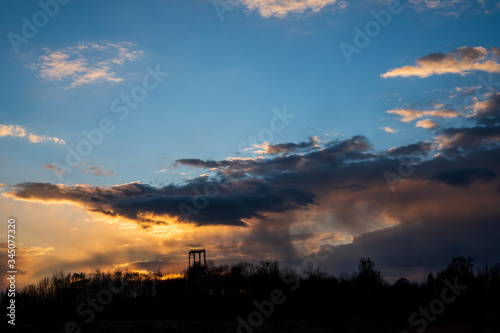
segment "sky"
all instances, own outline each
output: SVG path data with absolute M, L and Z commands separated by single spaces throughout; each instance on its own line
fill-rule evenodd
M 11 0 L 0 3 L 0 221 L 0 254 L 6 259 L 8 218 L 16 218 L 18 284 L 25 285 L 59 270 L 74 272 L 121 269 L 178 272 L 186 266 L 189 247 L 206 247 L 208 258 L 220 262 L 274 260 L 297 265 L 310 254 L 327 253 L 317 265 L 331 274 L 354 271 L 361 256 L 370 257 L 388 280 L 403 276 L 419 281 L 443 267 L 455 256 L 473 256 L 477 265 L 500 262 L 500 153 L 500 3 L 490 0 L 412 0 L 406 1 L 276 0 L 108 1 L 48 0 L 19 2 Z M 6 273 L 7 259 L 0 261 L 0 278 Z

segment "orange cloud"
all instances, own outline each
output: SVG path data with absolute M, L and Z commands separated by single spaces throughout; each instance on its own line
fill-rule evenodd
M 53 171 L 55 175 L 64 175 L 66 173 L 66 169 L 57 167 L 55 165 L 47 164 L 42 165 L 47 169 Z
M 421 118 L 425 116 L 428 116 L 440 118 L 451 118 L 458 117 L 462 115 L 460 112 L 452 110 L 437 110 L 423 111 L 412 109 L 407 109 L 397 108 L 392 110 L 387 111 L 387 113 L 392 114 L 398 115 L 402 117 L 401 120 L 403 122 L 409 122 L 418 118 Z
M 425 119 L 425 120 L 418 121 L 416 124 L 417 127 L 421 127 L 427 129 L 429 129 L 438 126 L 438 124 L 433 121 L 429 119 Z
M 465 46 L 454 50 L 447 54 L 443 53 L 435 53 L 419 58 L 414 66 L 406 66 L 393 69 L 381 75 L 382 78 L 397 77 L 403 77 L 416 76 L 421 78 L 425 78 L 432 75 L 453 74 L 458 74 L 465 75 L 474 71 L 482 71 L 490 73 L 500 73 L 500 65 L 497 61 L 499 51 L 498 48 L 491 48 L 489 51 L 482 47 L 465 47 Z
M 44 48 L 45 55 L 40 56 L 37 63 L 31 64 L 31 68 L 39 71 L 39 76 L 50 81 L 57 81 L 68 80 L 71 82 L 68 88 L 71 88 L 87 84 L 105 81 L 110 82 L 119 82 L 124 80 L 113 73 L 112 66 L 123 65 L 126 61 L 133 62 L 143 55 L 143 51 L 131 49 L 134 44 L 130 42 L 114 43 L 104 43 L 100 44 L 91 42 L 81 42 L 74 46 L 65 48 L 54 51 L 48 48 Z
M 104 171 L 100 168 L 97 166 L 88 166 L 83 172 L 83 173 L 88 174 L 92 174 L 98 176 L 110 176 L 114 174 L 114 172 L 109 170 Z
M 345 8 L 346 4 L 344 1 L 334 0 L 242 0 L 249 10 L 254 10 L 258 11 L 260 15 L 266 18 L 275 17 L 283 18 L 292 13 L 299 14 L 309 11 L 316 13 L 321 11 L 325 7 L 331 5 L 338 4 L 339 8 Z
M 25 137 L 26 135 L 26 130 L 24 127 L 16 125 L 4 125 L 0 124 L 0 137 L 10 136 L 13 137 Z
M 395 133 L 399 131 L 397 130 L 396 130 L 390 127 L 382 127 L 381 130 L 382 128 L 385 132 L 390 133 Z
M 52 137 L 44 135 L 39 135 L 32 133 L 26 128 L 22 126 L 16 125 L 6 125 L 0 124 L 0 137 L 5 137 L 7 136 L 20 138 L 24 138 L 28 135 L 28 140 L 32 143 L 52 142 L 58 144 L 65 145 L 65 140 L 56 137 Z

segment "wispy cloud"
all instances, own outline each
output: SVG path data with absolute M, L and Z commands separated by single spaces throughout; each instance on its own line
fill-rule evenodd
M 45 164 L 42 166 L 46 169 L 53 171 L 55 175 L 59 175 L 61 176 L 65 174 L 66 173 L 66 169 L 57 167 L 57 166 L 50 164 Z
M 344 9 L 347 5 L 345 1 L 333 0 L 243 0 L 243 2 L 250 11 L 256 10 L 262 16 L 266 18 L 275 17 L 283 18 L 290 14 L 299 14 L 307 12 L 312 12 L 317 13 L 327 6 L 335 5 L 340 9 Z
M 388 133 L 396 133 L 399 131 L 390 127 L 381 127 L 381 129 Z
M 425 116 L 440 118 L 453 118 L 458 117 L 463 114 L 459 112 L 454 110 L 431 110 L 423 111 L 417 110 L 410 108 L 406 109 L 400 108 L 395 108 L 395 109 L 387 111 L 387 113 L 397 115 L 402 117 L 400 120 L 403 122 L 410 122 L 416 119 L 421 118 Z
M 119 82 L 124 80 L 113 71 L 118 67 L 122 66 L 127 62 L 135 62 L 144 52 L 140 50 L 134 50 L 134 44 L 130 42 L 112 43 L 108 42 L 102 43 L 79 42 L 77 45 L 57 50 L 52 50 L 48 48 L 44 48 L 45 55 L 40 56 L 37 63 L 32 63 L 31 68 L 36 69 L 39 73 L 39 77 L 51 81 L 64 81 L 70 84 L 67 88 L 73 88 L 79 86 L 93 83 L 110 82 Z
M 477 0 L 478 1 L 464 0 L 410 0 L 409 3 L 411 5 L 418 11 L 425 11 L 430 10 L 436 13 L 444 15 L 449 16 L 459 17 L 461 14 L 466 12 L 469 13 L 475 10 L 479 12 L 487 14 L 494 10 L 498 8 L 497 4 L 493 1 Z
M 435 122 L 429 119 L 423 119 L 425 120 L 418 121 L 416 124 L 417 127 L 421 127 L 427 129 L 433 128 L 438 126 L 439 125 Z
M 22 253 L 25 255 L 32 256 L 38 256 L 51 255 L 54 250 L 55 250 L 54 247 L 23 247 Z
M 110 176 L 114 174 L 114 172 L 109 170 L 107 170 L 103 171 L 100 167 L 96 166 L 88 166 L 83 172 L 83 173 L 88 174 L 92 174 L 98 176 Z
M 500 73 L 500 64 L 498 61 L 500 57 L 500 48 L 494 46 L 488 50 L 482 47 L 468 47 L 464 46 L 456 49 L 448 53 L 433 53 L 423 57 L 419 58 L 414 66 L 408 66 L 392 69 L 380 76 L 384 78 L 395 77 L 405 77 L 416 76 L 421 78 L 425 78 L 432 75 L 453 74 L 458 74 L 465 75 L 471 72 L 478 71 L 482 71 L 490 73 Z
M 104 177 L 111 176 L 115 174 L 113 171 L 108 170 L 104 170 L 101 168 L 97 166 L 87 166 L 83 171 L 84 174 L 91 174 L 97 176 Z M 57 167 L 56 165 L 48 164 L 44 164 L 43 167 L 48 170 L 52 171 L 56 175 L 61 176 L 65 174 L 67 170 L 64 168 Z
M 65 141 L 62 139 L 56 137 L 52 137 L 44 135 L 38 135 L 33 133 L 25 127 L 17 125 L 6 125 L 0 124 L 0 137 L 7 137 L 7 136 L 19 138 L 25 138 L 27 137 L 30 142 L 33 143 L 51 142 L 64 145 Z

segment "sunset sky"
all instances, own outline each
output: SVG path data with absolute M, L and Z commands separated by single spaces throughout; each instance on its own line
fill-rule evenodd
M 312 253 L 328 249 L 328 257 L 319 266 L 332 274 L 355 271 L 360 256 L 371 257 L 388 280 L 403 276 L 419 281 L 446 265 L 453 256 L 472 256 L 477 264 L 500 262 L 500 2 L 491 0 L 412 0 L 399 2 L 379 0 L 270 0 L 110 1 L 44 0 L 38 1 L 3 1 L 0 5 L 0 153 L 0 247 L 0 287 L 5 287 L 7 218 L 14 217 L 17 222 L 19 284 L 30 283 L 61 269 L 67 272 L 122 269 L 179 271 L 187 265 L 187 251 L 195 245 L 207 248 L 207 257 L 222 262 L 276 260 L 291 264 Z

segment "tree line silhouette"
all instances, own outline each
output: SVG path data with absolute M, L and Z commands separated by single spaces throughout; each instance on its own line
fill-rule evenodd
M 385 281 L 370 258 L 361 258 L 358 267 L 358 271 L 351 274 L 345 273 L 336 277 L 318 269 L 307 268 L 300 270 L 288 267 L 281 267 L 277 261 L 263 261 L 259 264 L 243 262 L 233 265 L 216 265 L 211 261 L 197 271 L 186 269 L 182 274 L 165 275 L 160 272 L 146 272 L 123 271 L 105 272 L 98 270 L 90 274 L 57 272 L 17 291 L 18 322 L 28 321 L 73 321 L 84 324 L 90 321 L 105 319 L 192 318 L 234 318 L 246 315 L 255 309 L 254 301 L 260 302 L 268 299 L 273 289 L 282 292 L 285 301 L 274 309 L 273 316 L 315 317 L 348 316 L 357 317 L 392 316 L 403 324 L 408 322 L 409 315 L 433 300 L 441 297 L 447 281 L 451 283 L 457 282 L 467 288 L 447 308 L 437 320 L 496 320 L 500 314 L 500 263 L 474 268 L 472 258 L 457 257 L 452 259 L 448 266 L 435 275 L 429 274 L 427 281 L 422 283 L 412 282 L 403 277 L 391 284 Z M 1 307 L 8 304 L 7 292 L 3 290 L 0 294 Z

